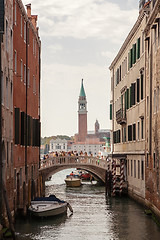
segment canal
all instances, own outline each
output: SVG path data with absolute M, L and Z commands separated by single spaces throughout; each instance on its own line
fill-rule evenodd
M 22 219 L 16 221 L 16 234 L 18 240 L 71 240 L 152 240 L 160 240 L 160 229 L 152 219 L 151 217 L 145 215 L 143 207 L 132 200 L 128 198 L 105 198 L 105 188 L 93 182 L 93 184 L 89 183 L 85 183 L 81 187 L 75 188 L 66 187 L 64 180 L 66 174 L 70 173 L 71 170 L 65 170 L 53 175 L 51 181 L 46 182 L 46 195 L 54 194 L 59 198 L 65 200 L 70 203 L 74 212 L 71 216 L 69 209 L 67 215 L 65 215 L 60 217 L 40 220 L 38 219 L 30 219 L 26 220 Z

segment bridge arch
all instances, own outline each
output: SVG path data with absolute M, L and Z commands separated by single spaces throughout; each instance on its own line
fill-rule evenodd
M 78 157 L 76 156 L 72 157 L 67 156 L 63 157 L 55 157 L 49 158 L 41 162 L 41 167 L 39 171 L 45 181 L 49 176 L 53 175 L 58 172 L 63 170 L 73 168 L 77 168 L 83 170 L 85 170 L 89 172 L 104 183 L 105 183 L 106 174 L 107 168 L 108 170 L 108 165 L 107 161 L 103 160 L 98 161 L 98 158 L 80 156 Z

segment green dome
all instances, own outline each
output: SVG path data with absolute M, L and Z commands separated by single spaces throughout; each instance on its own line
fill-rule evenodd
M 80 97 L 86 97 L 83 84 L 83 78 L 82 81 L 80 93 Z

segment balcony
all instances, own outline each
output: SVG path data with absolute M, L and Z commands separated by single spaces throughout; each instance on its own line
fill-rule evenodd
M 126 124 L 126 114 L 125 110 L 124 110 L 120 108 L 116 113 L 116 120 L 118 124 L 123 125 L 121 124 Z

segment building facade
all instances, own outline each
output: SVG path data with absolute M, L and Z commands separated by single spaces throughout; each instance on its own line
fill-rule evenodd
M 1 157 L 1 165 L 0 170 L 2 174 L 2 179 L 0 180 L 1 184 L 3 182 L 8 198 L 8 203 L 13 211 L 13 180 L 14 176 L 13 165 L 14 165 L 13 158 L 13 130 L 12 125 L 13 127 L 13 70 L 12 72 L 13 66 L 13 17 L 12 13 L 13 11 L 13 1 L 9 0 L 4 2 L 4 16 L 0 19 L 1 23 L 4 22 L 4 34 L 0 36 L 2 41 L 1 44 L 1 70 L 0 68 L 1 74 L 1 153 L 0 151 Z M 0 206 L 3 214 L 4 220 L 6 216 L 6 209 L 3 201 L 3 206 Z M 2 202 L 4 197 L 1 197 Z M 2 184 L 1 186 L 1 191 L 2 189 Z M 2 5 L 2 0 L 1 3 Z
M 51 139 L 50 144 L 50 152 L 56 152 L 58 153 L 64 151 L 62 152 L 67 152 L 68 150 L 68 141 L 66 139 L 62 139 L 58 138 L 57 139 L 53 140 L 55 139 Z
M 159 38 L 159 7 L 160 1 L 143 1 L 141 0 L 139 6 L 140 6 L 138 19 L 127 37 L 120 50 L 110 67 L 111 75 L 111 96 L 110 108 L 111 112 L 110 117 L 112 125 L 112 161 L 125 162 L 125 169 L 128 186 L 129 194 L 136 199 L 148 205 L 148 206 L 152 205 L 157 209 L 156 213 L 160 213 L 159 184 L 159 147 L 158 140 L 159 136 L 158 125 L 158 118 L 159 114 L 158 110 L 159 94 L 158 78 Z
M 13 200 L 14 204 L 14 212 L 21 211 L 25 211 L 27 206 L 34 197 L 38 194 L 40 194 L 40 186 L 38 177 L 38 173 L 40 156 L 40 62 L 41 44 L 38 31 L 37 22 L 37 15 L 31 15 L 31 4 L 28 4 L 25 9 L 21 0 L 14 0 L 13 3 L 13 82 L 14 80 L 13 89 L 13 125 L 14 153 L 13 157 L 14 167 L 14 196 Z

